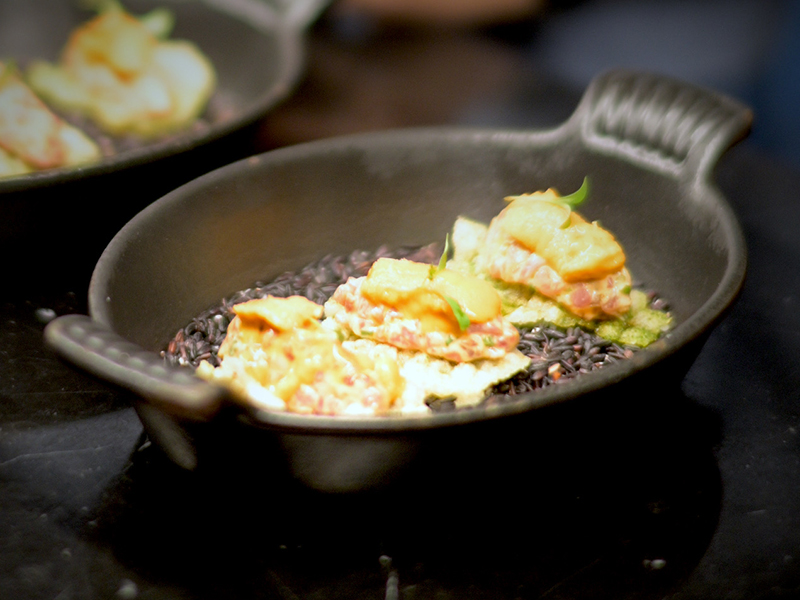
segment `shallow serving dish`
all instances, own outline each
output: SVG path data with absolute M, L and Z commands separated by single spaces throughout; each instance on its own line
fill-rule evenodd
M 172 189 L 209 170 L 246 155 L 248 127 L 290 94 L 304 70 L 306 29 L 326 4 L 328 0 L 196 0 L 123 0 L 122 5 L 136 16 L 158 7 L 168 7 L 176 17 L 172 38 L 193 40 L 214 64 L 218 81 L 204 125 L 154 141 L 124 147 L 114 155 L 78 168 L 59 168 L 18 176 L 0 178 L 0 251 L 16 253 L 20 258 L 9 265 L 5 276 L 34 274 L 30 279 L 51 277 L 87 261 L 90 267 L 119 228 L 146 205 Z M 13 60 L 22 67 L 34 58 L 56 61 L 71 31 L 97 14 L 74 0 L 5 0 L 0 6 L 0 60 Z
M 751 120 L 750 110 L 727 97 L 671 79 L 645 73 L 613 71 L 595 78 L 572 117 L 556 129 L 536 132 L 450 129 L 401 130 L 336 138 L 286 148 L 246 159 L 204 175 L 161 198 L 130 221 L 107 247 L 95 269 L 89 292 L 91 318 L 72 314 L 55 320 L 46 329 L 46 340 L 67 359 L 97 375 L 134 391 L 137 410 L 149 435 L 177 463 L 192 469 L 225 456 L 254 459 L 321 490 L 358 490 L 386 483 L 428 452 L 458 453 L 458 444 L 468 445 L 522 432 L 556 404 L 574 411 L 623 398 L 641 399 L 682 379 L 714 326 L 738 294 L 745 274 L 746 251 L 742 233 L 731 209 L 712 182 L 712 171 L 723 152 L 747 133 Z M 195 316 L 235 292 L 331 253 L 441 241 L 459 214 L 487 221 L 503 207 L 503 196 L 547 188 L 576 189 L 587 174 L 592 179 L 592 197 L 581 210 L 589 219 L 598 219 L 622 241 L 634 278 L 669 300 L 677 325 L 668 335 L 631 358 L 576 379 L 523 395 L 511 403 L 419 417 L 359 419 L 245 411 L 227 402 L 225 392 L 198 379 L 185 369 L 166 368 L 158 355 L 174 334 Z

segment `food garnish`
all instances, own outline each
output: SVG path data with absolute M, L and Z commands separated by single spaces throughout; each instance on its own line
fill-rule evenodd
M 571 211 L 576 207 L 583 203 L 588 195 L 589 191 L 589 178 L 585 177 L 580 188 L 571 194 L 564 196 L 559 196 L 556 194 L 551 197 L 543 198 L 539 198 L 543 201 L 547 201 L 567 209 L 569 212 L 566 220 L 561 224 L 560 228 L 568 228 L 571 224 Z M 520 198 L 530 196 L 529 193 L 517 196 L 508 196 L 503 199 L 510 202 Z
M 508 350 L 514 348 L 518 340 L 516 329 L 504 320 L 501 313 L 501 299 L 492 285 L 478 278 L 447 269 L 440 272 L 432 280 L 427 276 L 429 265 L 402 259 L 380 258 L 373 264 L 366 277 L 352 278 L 337 289 L 325 305 L 326 313 L 348 332 L 360 337 L 365 329 L 369 332 L 370 339 L 390 344 L 400 348 L 417 350 L 455 362 L 462 362 L 484 358 L 499 358 Z M 488 337 L 493 338 L 494 344 L 489 348 L 482 341 Z M 455 311 L 448 298 L 459 307 Z
M 442 297 L 451 308 L 461 330 L 465 331 L 471 323 L 468 315 L 461 307 L 457 300 L 447 295 L 442 295 Z M 445 270 L 448 256 L 450 251 L 449 233 L 445 239 L 445 245 L 437 267 L 431 266 L 429 270 L 428 279 L 433 280 L 439 272 L 440 273 Z
M 611 341 L 643 347 L 653 342 L 671 326 L 672 320 L 668 313 L 650 308 L 645 294 L 633 288 L 623 249 L 614 237 L 596 221 L 588 222 L 573 209 L 586 200 L 589 190 L 588 177 L 576 193 L 562 198 L 555 189 L 507 197 L 511 203 L 488 225 L 463 217 L 457 219 L 453 229 L 454 258 L 448 266 L 484 278 L 497 288 L 503 301 L 503 312 L 515 325 L 524 326 L 551 323 L 564 328 L 577 326 L 594 331 Z
M 352 277 L 339 287 L 325 304 L 325 315 L 346 337 L 364 344 L 386 345 L 395 349 L 400 370 L 410 390 L 416 390 L 416 406 L 429 397 L 453 397 L 460 406 L 480 401 L 490 386 L 524 369 L 530 361 L 515 348 L 519 340 L 519 331 L 501 315 L 501 298 L 490 284 L 478 278 L 444 268 L 438 269 L 431 278 L 431 265 L 403 259 L 378 258 L 365 277 Z
M 566 201 L 553 189 L 511 197 L 511 202 L 488 226 L 464 219 L 457 220 L 452 233 L 456 251 L 453 257 L 469 264 L 472 272 L 481 277 L 511 285 L 521 285 L 551 299 L 579 318 L 590 321 L 600 318 L 615 318 L 626 314 L 630 308 L 630 295 L 625 291 L 631 287 L 631 277 L 625 266 L 625 254 L 612 234 L 595 222 L 588 222 L 572 208 L 585 199 L 588 186 L 585 179 L 580 191 Z
M 199 376 L 229 386 L 237 397 L 260 408 L 316 414 L 374 415 L 427 413 L 426 398 L 452 398 L 460 405 L 479 403 L 491 386 L 525 369 L 531 360 L 516 349 L 520 332 L 500 315 L 500 298 L 487 282 L 444 269 L 429 280 L 429 265 L 407 260 L 378 258 L 365 277 L 351 278 L 339 287 L 324 306 L 326 320 L 318 322 L 324 308 L 299 296 L 281 299 L 270 296 L 233 306 L 236 315 L 218 352 L 221 363 L 217 369 L 205 362 L 198 367 Z M 469 324 L 464 331 L 446 297 L 457 298 L 458 311 L 469 315 Z
M 438 273 L 444 271 L 446 267 L 447 261 L 451 250 L 450 245 L 450 237 L 448 232 L 445 238 L 445 243 L 444 248 L 439 260 L 438 265 L 435 266 L 431 265 L 429 269 L 429 279 L 433 279 Z
M 449 296 L 445 295 L 443 297 L 450 307 L 458 324 L 461 331 L 465 331 L 471 323 L 468 315 L 464 311 L 455 299 Z
M 218 354 L 222 362 L 216 368 L 204 360 L 197 367 L 197 374 L 206 380 L 225 385 L 242 401 L 261 409 L 323 415 L 369 416 L 392 414 L 427 414 L 425 399 L 432 397 L 456 398 L 462 403 L 476 403 L 483 398 L 488 388 L 524 369 L 531 360 L 514 349 L 499 359 L 487 359 L 458 364 L 428 356 L 423 352 L 405 350 L 366 338 L 344 337 L 331 320 L 319 322 L 323 308 L 301 296 L 282 298 L 269 296 L 234 305 L 233 310 L 236 316 L 228 327 L 227 334 Z
M 270 296 L 235 305 L 233 309 L 236 316 L 229 326 L 227 335 L 219 353 L 223 363 L 216 369 L 206 362 L 198 367 L 197 374 L 211 381 L 227 384 L 237 395 L 261 408 L 324 415 L 344 414 L 353 416 L 386 414 L 403 392 L 403 382 L 393 357 L 382 351 L 366 352 L 344 347 L 335 332 L 321 325 L 322 307 L 301 296 L 282 298 Z

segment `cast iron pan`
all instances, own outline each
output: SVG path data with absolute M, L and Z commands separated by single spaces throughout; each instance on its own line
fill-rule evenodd
M 91 317 L 72 315 L 53 320 L 46 329 L 46 341 L 68 360 L 105 379 L 135 392 L 137 409 L 149 435 L 176 462 L 192 469 L 229 451 L 239 460 L 255 454 L 261 464 L 283 465 L 291 476 L 322 490 L 359 490 L 389 481 L 431 447 L 451 457 L 460 443 L 473 444 L 528 429 L 548 410 L 567 405 L 573 413 L 626 397 L 642 402 L 682 379 L 710 331 L 736 297 L 745 275 L 746 248 L 735 216 L 712 182 L 712 170 L 724 151 L 749 131 L 751 111 L 727 97 L 674 80 L 645 73 L 613 71 L 594 79 L 572 117 L 557 129 L 537 132 L 451 129 L 400 130 L 329 139 L 273 151 L 213 171 L 169 193 L 136 216 L 115 237 L 96 266 L 89 291 Z M 669 300 L 678 324 L 671 333 L 634 357 L 577 379 L 521 396 L 511 404 L 418 417 L 358 419 L 255 412 L 230 407 L 224 391 L 195 378 L 189 370 L 166 368 L 158 355 L 178 329 L 225 296 L 329 254 L 346 254 L 357 248 L 373 250 L 382 245 L 424 244 L 442 240 L 458 214 L 488 222 L 503 206 L 503 196 L 547 188 L 575 190 L 587 174 L 593 183 L 592 196 L 581 212 L 604 223 L 624 245 L 634 277 Z
M 279 0 L 124 0 L 123 5 L 134 14 L 142 14 L 156 7 L 168 7 L 177 18 L 172 38 L 193 40 L 214 64 L 219 82 L 212 104 L 219 109 L 207 127 L 123 150 L 114 156 L 84 167 L 55 169 L 27 175 L 0 179 L 0 250 L 4 256 L 15 256 L 4 267 L 4 279 L 15 284 L 37 283 L 95 263 L 103 248 L 124 223 L 150 202 L 188 180 L 248 154 L 249 126 L 289 94 L 303 71 L 305 31 L 327 0 L 305 0 L 286 2 Z M 8 0 L 0 4 L 0 57 L 17 61 L 22 66 L 31 59 L 57 60 L 70 32 L 96 14 L 82 9 L 76 0 Z

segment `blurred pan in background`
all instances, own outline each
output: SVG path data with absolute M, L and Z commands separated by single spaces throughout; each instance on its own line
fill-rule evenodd
M 203 125 L 151 142 L 125 147 L 114 155 L 79 168 L 62 168 L 0 179 L 0 252 L 3 258 L 2 278 L 10 291 L 88 280 L 93 264 L 115 232 L 139 210 L 173 188 L 205 172 L 251 153 L 255 122 L 290 94 L 304 71 L 306 29 L 324 7 L 325 0 L 284 1 L 280 0 L 125 0 L 123 7 L 136 16 L 158 7 L 168 8 L 176 16 L 172 38 L 192 40 L 213 63 L 217 76 L 217 87 L 210 101 Z M 95 15 L 76 0 L 5 0 L 0 6 L 0 57 L 23 66 L 33 59 L 56 61 L 71 31 Z

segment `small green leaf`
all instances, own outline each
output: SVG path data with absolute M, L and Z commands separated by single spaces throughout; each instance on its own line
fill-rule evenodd
M 446 269 L 447 258 L 450 252 L 450 248 L 449 233 L 446 236 L 444 249 L 439 261 L 438 266 L 433 266 L 433 265 L 429 268 L 428 277 L 429 280 L 433 280 L 436 275 Z
M 578 190 L 566 196 L 560 197 L 560 202 L 563 203 L 570 208 L 574 208 L 584 202 L 589 192 L 589 181 L 588 177 L 585 177 L 582 184 Z
M 589 191 L 589 176 L 585 177 L 581 186 L 578 190 L 566 196 L 558 196 L 552 199 L 548 198 L 539 199 L 542 201 L 566 208 L 570 212 L 577 206 L 584 202 L 588 195 Z M 519 196 L 509 196 L 505 197 L 505 201 L 513 201 L 519 198 L 528 197 L 526 194 Z M 561 225 L 561 229 L 565 229 L 571 225 L 569 218 Z
M 571 224 L 571 213 L 564 222 L 560 225 L 560 229 L 567 229 Z
M 468 316 L 460 306 L 456 300 L 448 296 L 442 296 L 451 308 L 461 330 L 464 331 L 470 326 L 470 320 Z
M 449 232 L 446 236 L 444 249 L 438 265 L 438 272 L 442 271 L 446 268 L 447 258 L 450 252 L 450 245 Z

